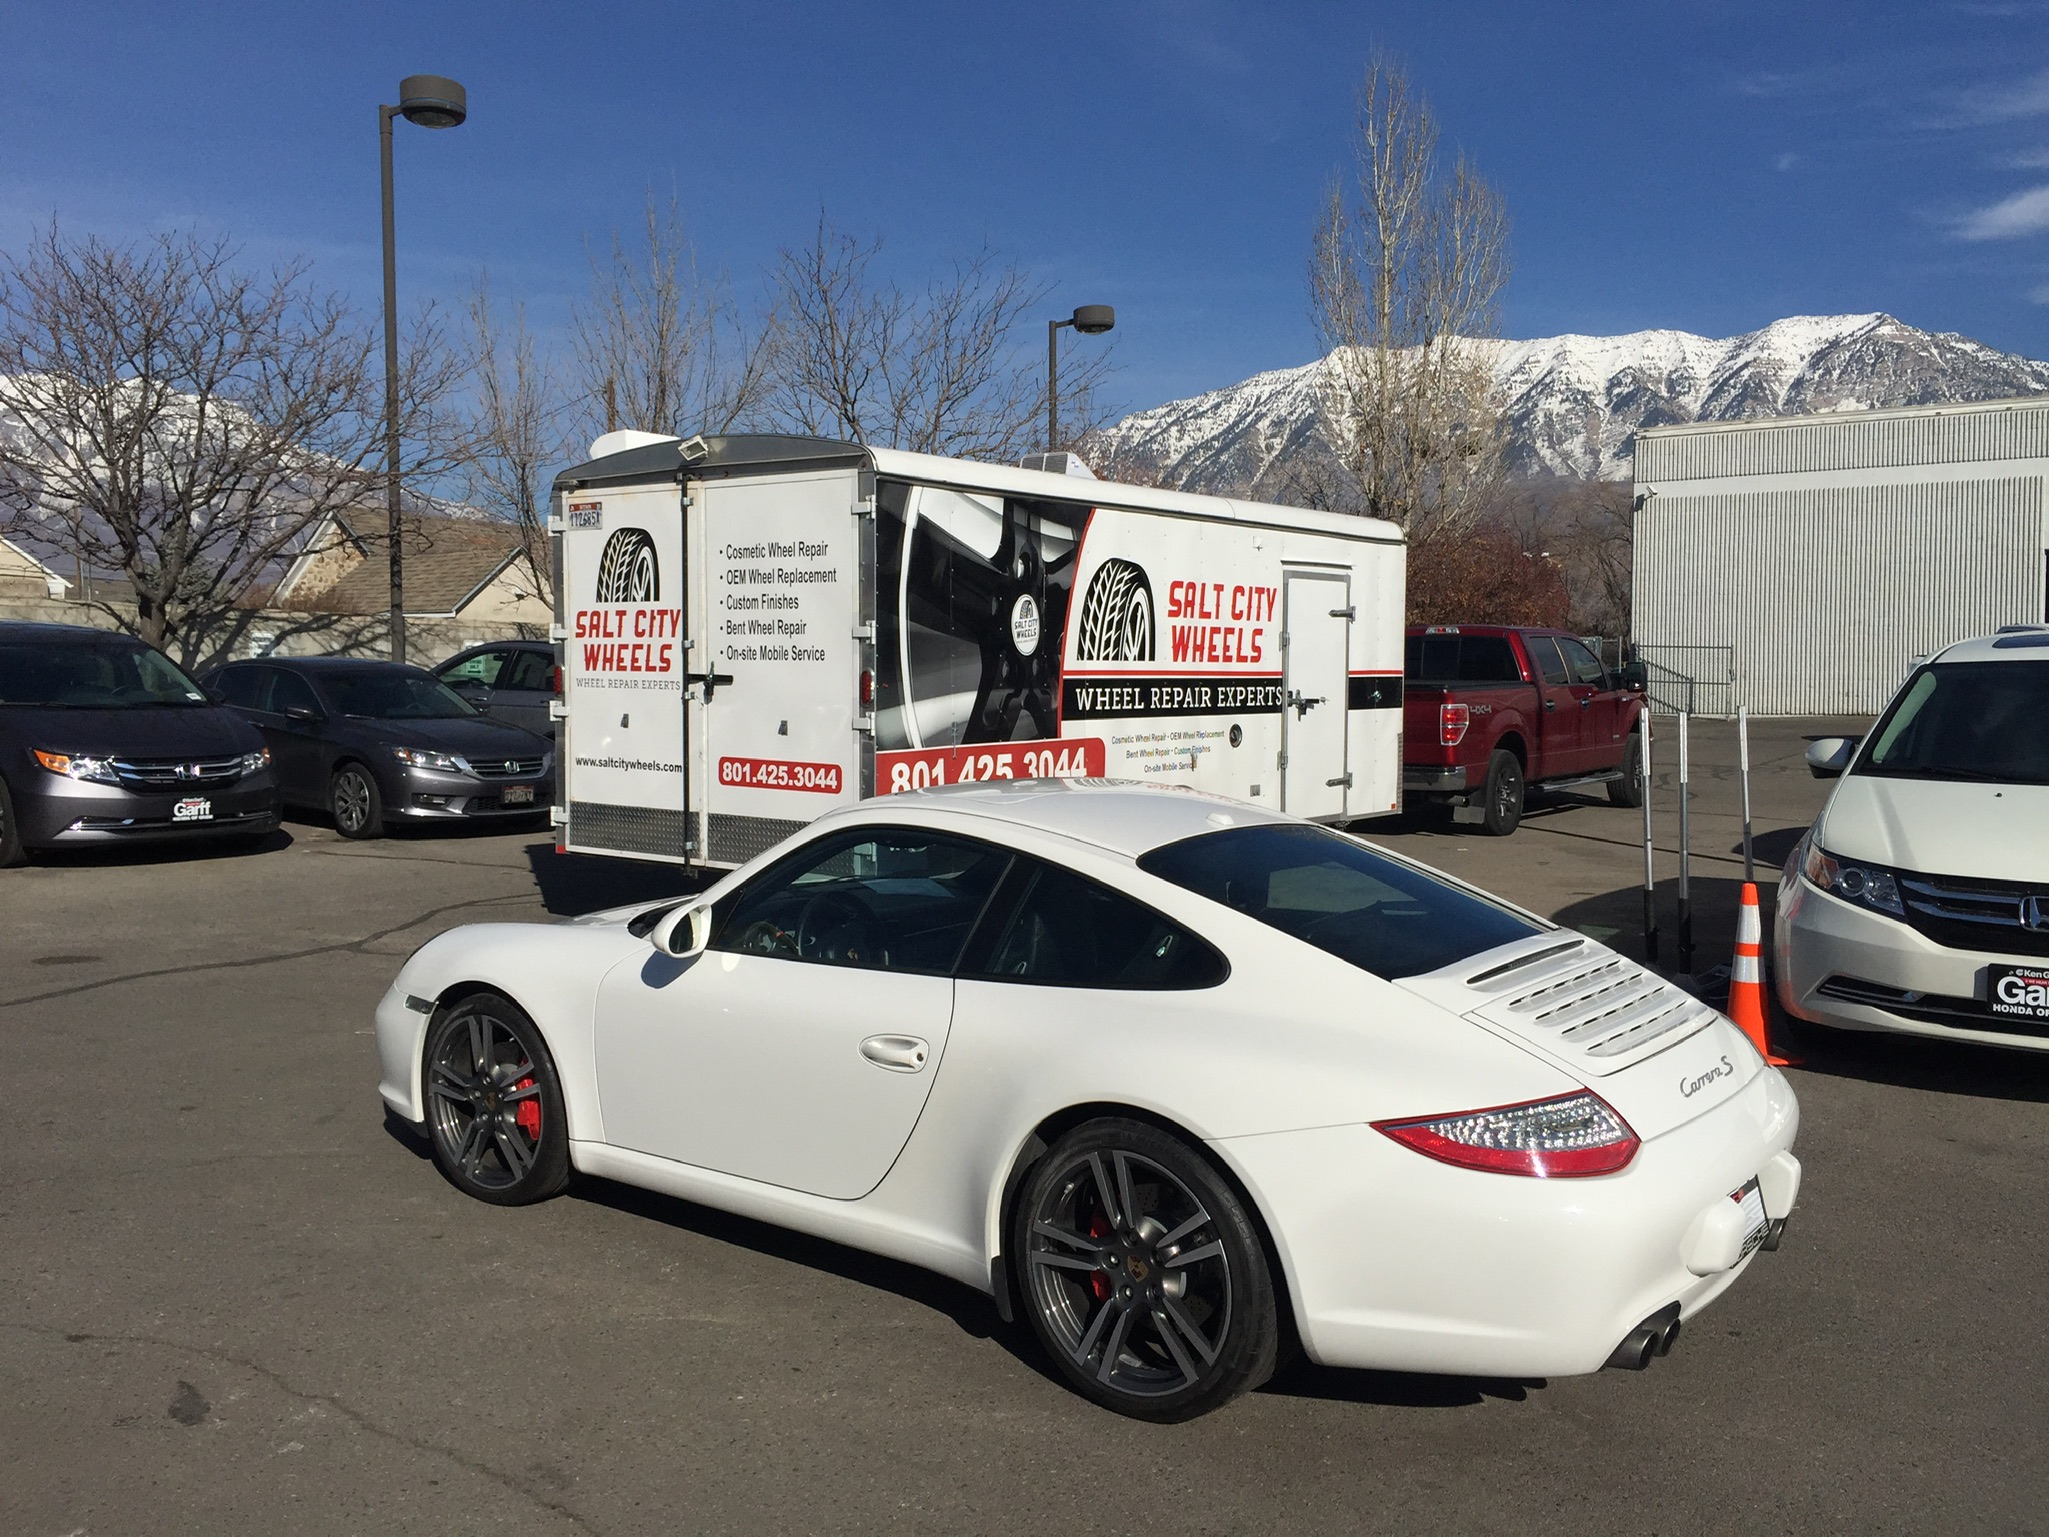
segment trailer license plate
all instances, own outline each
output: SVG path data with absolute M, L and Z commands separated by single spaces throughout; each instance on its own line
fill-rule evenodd
M 1995 966 L 1988 968 L 1987 1006 L 1992 1015 L 2034 1021 L 2049 1021 L 2049 965 L 2030 966 Z
M 212 812 L 210 800 L 203 798 L 188 798 L 175 803 L 172 812 L 172 820 L 176 822 L 187 822 L 211 820 Z
M 506 806 L 519 805 L 530 805 L 534 803 L 535 795 L 534 786 L 507 786 L 501 793 L 501 803 Z

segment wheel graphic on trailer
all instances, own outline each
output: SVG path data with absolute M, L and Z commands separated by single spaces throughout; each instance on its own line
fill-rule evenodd
M 1154 654 L 1154 615 L 1150 584 L 1142 568 L 1131 562 L 1115 558 L 1105 561 L 1091 579 L 1085 594 L 1077 639 L 1077 659 L 1091 661 L 1151 661 Z
M 642 603 L 659 601 L 659 574 L 656 553 L 652 539 L 645 530 L 630 527 L 618 529 L 608 538 L 602 553 L 597 578 L 595 600 L 600 603 Z

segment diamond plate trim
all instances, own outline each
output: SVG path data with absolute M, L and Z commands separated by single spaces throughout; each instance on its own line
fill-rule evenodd
M 809 824 L 801 820 L 754 817 L 713 812 L 709 817 L 709 859 L 715 863 L 741 865 Z

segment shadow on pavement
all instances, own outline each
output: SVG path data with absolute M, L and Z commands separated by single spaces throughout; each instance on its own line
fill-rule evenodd
M 1492 1399 L 1523 1403 L 1532 1391 L 1548 1387 L 1546 1379 L 1499 1379 L 1322 1367 L 1300 1356 L 1258 1391 L 1279 1396 L 1393 1407 L 1448 1408 L 1472 1406 Z
M 197 837 L 189 841 L 142 842 L 36 850 L 30 853 L 30 863 L 55 868 L 82 868 L 150 865 L 201 860 L 234 860 L 288 849 L 295 842 L 290 832 L 282 827 L 265 834 L 225 834 L 215 838 Z
M 1990 1099 L 2039 1103 L 2049 1102 L 2049 1053 L 1971 1042 L 1818 1027 L 1787 1019 L 1774 1003 L 1771 1026 L 1775 1046 L 1790 1046 L 1803 1062 L 1795 1073 L 1806 1072 L 1891 1086 Z
M 569 916 L 693 893 L 706 887 L 726 872 L 693 870 L 679 866 L 603 856 L 557 853 L 552 843 L 529 844 L 525 851 L 544 906 L 551 915 Z

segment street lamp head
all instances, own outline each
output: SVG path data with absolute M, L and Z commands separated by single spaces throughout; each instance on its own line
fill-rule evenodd
M 466 93 L 462 84 L 445 77 L 429 75 L 415 75 L 404 78 L 400 87 L 399 111 L 410 123 L 430 129 L 452 128 L 463 123 L 467 116 Z
M 1114 307 L 1106 305 L 1085 305 L 1075 309 L 1070 323 L 1080 333 L 1092 335 L 1106 333 L 1113 329 L 1115 322 Z

